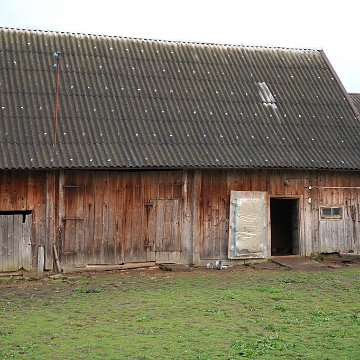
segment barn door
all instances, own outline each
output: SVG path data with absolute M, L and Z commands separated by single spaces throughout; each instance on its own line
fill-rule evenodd
M 153 200 L 148 205 L 148 235 L 147 244 L 148 252 L 147 261 L 175 261 L 180 260 L 180 253 L 181 249 L 180 240 L 180 199 L 172 199 L 170 200 Z
M 232 191 L 230 198 L 230 209 L 229 236 L 228 259 L 255 258 L 264 258 L 267 254 L 268 250 L 265 241 L 267 210 L 266 192 L 261 192 Z
M 16 271 L 20 269 L 31 270 L 31 239 L 30 241 L 31 214 L 27 213 L 10 213 L 8 214 L 0 214 L 0 271 Z
M 84 265 L 84 248 L 85 244 L 84 233 L 84 206 L 85 188 L 82 186 L 78 186 L 64 185 L 64 217 L 62 218 L 63 224 L 63 233 L 62 242 L 60 248 L 61 261 L 67 266 L 78 265 Z

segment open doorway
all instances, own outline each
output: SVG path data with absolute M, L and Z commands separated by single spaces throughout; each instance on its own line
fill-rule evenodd
M 284 255 L 299 254 L 299 210 L 299 199 L 289 199 L 271 198 L 270 201 L 271 234 L 271 255 Z

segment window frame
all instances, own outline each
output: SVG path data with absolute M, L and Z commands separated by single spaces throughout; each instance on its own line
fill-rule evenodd
M 343 220 L 344 211 L 344 207 L 340 205 L 332 205 L 330 206 L 320 206 L 319 209 L 319 219 L 322 220 Z M 323 212 L 324 209 L 330 209 L 331 214 L 329 215 L 324 215 Z M 334 211 L 334 209 L 339 209 L 339 214 L 338 215 L 333 213 Z

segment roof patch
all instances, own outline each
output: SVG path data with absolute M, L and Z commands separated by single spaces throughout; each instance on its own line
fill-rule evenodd
M 265 104 L 274 104 L 276 103 L 275 99 L 270 90 L 265 82 L 260 82 L 256 84 L 258 88 L 261 99 Z

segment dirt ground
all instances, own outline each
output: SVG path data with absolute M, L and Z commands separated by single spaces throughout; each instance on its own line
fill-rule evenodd
M 25 273 L 21 276 L 12 276 L 0 277 L 0 290 L 2 294 L 11 293 L 20 293 L 30 295 L 38 290 L 46 291 L 45 288 L 49 288 L 52 293 L 56 284 L 65 283 L 70 284 L 69 289 L 78 286 L 79 283 L 84 283 L 91 284 L 92 287 L 96 287 L 98 282 L 103 276 L 112 277 L 126 276 L 128 275 L 133 276 L 138 275 L 146 277 L 157 278 L 181 275 L 193 276 L 198 274 L 245 273 L 249 274 L 260 271 L 271 272 L 328 271 L 335 271 L 342 268 L 353 267 L 360 268 L 360 261 L 348 260 L 337 257 L 329 257 L 320 261 L 315 261 L 307 257 L 292 256 L 274 257 L 268 261 L 243 265 L 231 266 L 224 265 L 221 270 L 212 268 L 170 264 L 164 264 L 155 266 L 123 270 L 95 271 L 75 272 L 59 274 L 47 273 L 40 279 L 32 278 Z

